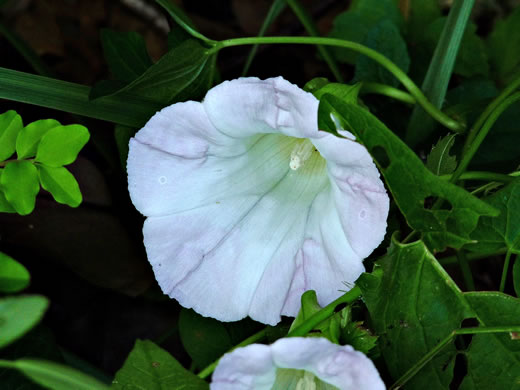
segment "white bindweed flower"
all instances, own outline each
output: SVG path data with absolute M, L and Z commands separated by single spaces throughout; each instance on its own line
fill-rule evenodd
M 354 350 L 351 346 L 342 346 L 335 344 L 324 338 L 305 338 L 295 337 L 280 339 L 271 345 L 254 344 L 243 348 L 239 348 L 223 356 L 215 370 L 212 377 L 211 390 L 330 390 L 334 389 L 347 390 L 384 390 L 385 386 L 377 370 L 371 360 L 362 353 Z
M 340 296 L 346 285 L 351 285 L 364 270 L 362 262 L 381 242 L 385 234 L 389 200 L 374 163 L 364 147 L 353 141 L 350 133 L 342 132 L 351 139 L 341 139 L 317 129 L 318 99 L 280 77 L 270 79 L 244 78 L 225 82 L 209 90 L 202 103 L 190 101 L 169 106 L 154 115 L 130 142 L 128 162 L 129 191 L 135 207 L 147 217 L 144 227 L 144 243 L 157 280 L 163 291 L 186 307 L 222 321 L 234 321 L 248 316 L 263 323 L 276 324 L 282 315 L 295 316 L 299 309 L 302 292 L 315 289 L 320 304 L 325 305 Z

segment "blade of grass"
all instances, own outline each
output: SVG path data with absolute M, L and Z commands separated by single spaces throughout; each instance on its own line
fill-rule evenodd
M 313 37 L 319 37 L 320 35 L 314 22 L 311 16 L 298 0 L 286 0 L 287 4 L 289 5 L 300 21 L 306 30 L 309 35 Z M 343 78 L 336 62 L 326 47 L 321 45 L 317 45 L 317 49 L 329 67 L 332 73 L 338 82 L 344 82 Z
M 0 98 L 31 104 L 107 121 L 138 128 L 143 126 L 150 117 L 161 108 L 158 104 L 130 94 L 104 97 L 94 100 L 89 100 L 90 87 L 3 68 L 0 68 Z
M 440 109 L 443 103 L 461 42 L 466 27 L 474 4 L 474 0 L 455 0 L 450 11 L 439 41 L 435 50 L 422 86 L 422 91 L 435 107 Z M 416 106 L 413 112 L 408 126 L 406 138 L 407 143 L 412 147 L 416 146 L 421 140 L 427 137 L 433 132 L 434 126 L 434 122 L 431 118 L 420 106 Z
M 260 37 L 264 36 L 266 32 L 269 27 L 285 8 L 287 4 L 285 0 L 274 0 L 266 16 L 257 36 Z M 242 74 L 243 78 L 247 74 L 254 58 L 258 49 L 259 44 L 255 44 L 251 49 L 247 58 Z

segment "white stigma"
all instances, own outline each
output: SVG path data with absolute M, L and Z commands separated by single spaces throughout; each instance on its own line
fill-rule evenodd
M 302 142 L 298 142 L 291 153 L 290 158 L 289 166 L 291 170 L 298 170 L 312 154 L 314 150 L 314 146 L 309 140 L 305 140 Z
M 316 390 L 316 384 L 314 380 L 315 376 L 311 373 L 307 371 L 305 371 L 303 378 L 300 378 L 297 383 L 296 386 L 295 390 Z

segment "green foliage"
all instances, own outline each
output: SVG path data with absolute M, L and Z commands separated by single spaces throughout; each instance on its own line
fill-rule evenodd
M 319 337 L 324 337 L 335 343 L 347 344 L 360 351 L 366 354 L 373 350 L 376 346 L 377 342 L 377 337 L 371 334 L 368 330 L 363 328 L 361 321 L 354 321 L 352 317 L 352 307 L 349 305 L 335 313 L 330 317 L 318 324 L 309 335 Z M 318 303 L 315 291 L 311 290 L 304 292 L 301 298 L 301 307 L 297 316 L 290 327 L 289 332 L 297 328 L 322 309 Z
M 123 366 L 116 374 L 111 389 L 116 390 L 130 389 L 163 390 L 168 389 L 175 390 L 179 389 L 189 390 L 208 389 L 209 387 L 207 383 L 182 367 L 170 354 L 150 341 L 145 341 L 137 340 L 134 347 L 128 357 Z
M 211 61 L 206 48 L 194 39 L 188 39 L 167 52 L 163 57 L 138 77 L 124 87 L 120 88 L 116 84 L 116 90 L 100 90 L 106 87 L 102 85 L 93 87 L 91 94 L 91 98 L 98 98 L 102 96 L 118 95 L 122 93 L 129 93 L 166 105 L 180 100 L 187 94 L 197 96 L 208 89 L 213 79 L 214 65 L 214 55 Z
M 35 382 L 50 390 L 108 390 L 108 386 L 89 376 L 79 371 L 63 365 L 48 361 L 36 359 L 21 359 L 13 361 L 0 361 L 0 366 L 16 369 L 30 378 Z
M 29 285 L 30 277 L 29 273 L 24 266 L 4 253 L 0 252 L 0 292 L 5 293 L 11 293 L 18 292 L 24 289 Z
M 82 202 L 82 196 L 78 184 L 73 176 L 64 166 L 75 161 L 79 152 L 88 141 L 90 136 L 88 131 L 84 126 L 78 125 L 62 126 L 58 121 L 51 119 L 35 121 L 22 128 L 21 119 L 14 111 L 9 111 L 0 117 L 0 137 L 4 138 L 6 146 L 3 150 L 4 159 L 10 157 L 16 149 L 17 158 L 5 161 L 0 161 L 0 182 L 0 212 L 16 212 L 21 215 L 28 215 L 34 210 L 36 197 L 40 189 L 40 183 L 43 188 L 51 193 L 56 201 L 76 208 Z
M 360 89 L 362 85 L 359 83 L 353 85 L 338 83 L 329 83 L 326 79 L 322 79 L 318 78 L 310 81 L 306 86 L 310 92 L 312 92 L 317 99 L 319 99 L 326 94 L 332 95 L 349 103 L 356 104 L 358 103 L 358 98 Z M 317 80 L 314 82 L 312 81 Z
M 19 215 L 26 215 L 32 212 L 35 206 L 36 196 L 40 189 L 37 169 L 33 163 L 23 160 L 21 161 L 13 161 L 6 164 L 0 179 L 0 185 L 6 199 Z
M 510 389 L 516 386 L 520 377 L 520 340 L 514 339 L 510 333 L 503 333 L 499 334 L 477 334 L 472 337 L 471 343 L 465 353 L 467 357 L 467 374 L 460 386 L 460 390 L 478 389 L 482 390 L 489 389 Z M 520 300 L 498 292 L 471 292 L 462 294 L 464 298 L 472 308 L 481 326 L 496 327 L 511 325 L 518 326 L 520 315 Z
M 518 49 L 520 46 L 520 8 L 516 8 L 506 19 L 497 22 L 493 31 L 487 39 L 487 47 L 492 68 L 498 79 L 504 84 L 511 80 L 520 69 L 520 52 Z
M 439 175 L 450 174 L 455 170 L 457 164 L 456 157 L 450 155 L 450 151 L 454 144 L 456 135 L 454 134 L 449 134 L 442 138 L 433 146 L 431 151 L 427 158 L 426 165 L 427 168 L 436 175 L 441 176 Z
M 43 136 L 37 150 L 35 161 L 51 167 L 61 167 L 70 164 L 75 161 L 79 152 L 88 141 L 90 136 L 88 131 L 84 126 L 78 125 L 71 125 L 67 126 L 59 126 L 52 129 Z
M 473 318 L 482 326 L 498 326 L 517 325 L 520 312 L 520 300 L 498 293 L 462 293 L 421 240 L 407 245 L 399 243 L 394 238 L 386 256 L 377 262 L 378 268 L 371 274 L 363 274 L 357 282 L 362 291 L 376 334 L 380 336 L 380 349 L 394 380 L 401 376 L 454 330 L 460 328 L 463 320 Z M 506 334 L 481 334 L 473 336 L 472 344 L 464 353 L 468 360 L 468 374 L 464 380 L 462 388 L 484 389 L 489 388 L 506 389 L 520 374 L 520 345 Z M 450 342 L 422 368 L 419 374 L 406 384 L 406 389 L 447 389 L 452 381 L 457 349 L 454 342 Z M 490 381 L 497 381 L 495 385 L 490 385 Z
M 418 37 L 419 37 L 423 34 L 425 27 L 441 16 L 441 12 L 438 0 L 412 0 L 408 2 L 410 5 L 409 16 L 406 24 L 407 30 L 407 37 L 410 41 L 415 43 Z
M 82 196 L 77 182 L 71 173 L 65 167 L 52 167 L 44 165 L 39 165 L 38 168 L 39 177 L 41 185 L 45 190 L 51 193 L 56 202 L 68 205 L 71 207 L 77 207 L 82 201 Z
M 410 64 L 410 59 L 408 53 L 406 44 L 395 24 L 386 19 L 379 22 L 368 31 L 363 43 L 366 46 L 375 50 L 384 55 L 393 62 L 406 73 Z M 400 83 L 390 72 L 373 60 L 366 56 L 361 55 L 357 57 L 355 64 L 356 68 L 355 71 L 354 81 L 358 81 L 377 82 L 397 87 Z
M 517 297 L 520 297 L 520 262 L 519 257 L 516 257 L 513 267 L 513 284 L 515 292 Z
M 520 179 L 517 179 L 492 195 L 483 199 L 488 203 L 500 211 L 500 216 L 493 218 L 485 217 L 481 218 L 477 227 L 471 236 L 476 242 L 465 246 L 467 250 L 478 252 L 495 251 L 505 247 L 518 255 L 520 252 Z
M 471 77 L 480 75 L 486 77 L 489 72 L 488 58 L 484 41 L 476 34 L 476 25 L 469 22 L 463 35 L 453 70 L 453 73 L 466 77 Z M 423 66 L 427 64 L 445 27 L 447 19 L 445 16 L 437 19 L 425 28 L 418 43 L 423 54 L 421 55 L 423 62 Z
M 136 79 L 148 69 L 153 64 L 148 54 L 144 39 L 138 32 L 119 32 L 108 29 L 102 29 L 100 34 L 104 55 L 112 75 L 118 80 L 129 83 Z
M 446 246 L 457 248 L 472 241 L 470 234 L 475 228 L 480 216 L 497 216 L 497 210 L 458 187 L 444 181 L 429 171 L 411 149 L 410 149 L 378 119 L 361 107 L 344 102 L 330 95 L 325 95 L 320 102 L 318 117 L 319 128 L 331 132 L 336 131 L 336 126 L 331 117 L 331 113 L 339 120 L 344 129 L 353 133 L 372 155 L 384 177 L 397 205 L 405 217 L 410 227 L 421 232 L 426 243 L 431 249 L 444 250 Z M 452 209 L 427 209 L 423 203 L 430 197 L 438 197 L 450 203 Z
M 43 136 L 52 129 L 61 125 L 59 122 L 53 119 L 47 119 L 43 120 L 39 120 L 31 123 L 24 127 L 19 133 L 16 142 L 16 150 L 18 159 L 22 159 L 35 156 L 39 145 Z
M 289 332 L 301 325 L 312 316 L 321 310 L 323 308 L 318 304 L 316 292 L 313 290 L 309 290 L 304 292 L 301 298 L 301 307 L 299 312 L 290 327 Z M 340 320 L 339 316 L 335 315 L 317 325 L 313 330 L 314 331 L 313 335 L 320 337 L 324 337 L 335 343 L 339 343 L 340 331 Z
M 179 319 L 179 331 L 182 343 L 185 349 L 188 353 L 197 367 L 202 368 L 206 367 L 234 346 L 230 336 L 224 324 L 214 319 L 198 315 L 192 310 L 182 309 Z
M 403 20 L 400 12 L 394 0 L 354 0 L 348 10 L 340 14 L 335 18 L 332 30 L 329 35 L 331 37 L 348 40 L 360 43 L 364 42 L 370 30 L 382 20 L 386 20 L 392 23 L 400 29 L 403 24 Z M 349 50 L 333 48 L 332 52 L 339 61 L 350 63 L 354 64 L 358 56 L 357 53 Z
M 0 348 L 5 347 L 21 337 L 37 324 L 43 316 L 49 304 L 48 300 L 42 296 L 36 295 L 24 295 L 26 296 L 6 297 L 0 299 L 0 333 L 2 336 L 0 339 Z
M 15 111 L 11 110 L 0 115 L 0 161 L 3 161 L 10 157 L 15 151 L 16 147 L 16 139 L 20 131 L 23 127 L 22 119 Z

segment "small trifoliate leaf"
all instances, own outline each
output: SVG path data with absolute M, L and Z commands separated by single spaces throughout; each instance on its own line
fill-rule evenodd
M 75 124 L 75 125 L 62 126 L 56 127 L 48 131 L 42 138 L 37 150 L 36 158 L 35 160 L 51 167 L 59 167 L 70 164 L 76 159 L 79 152 L 88 141 L 90 136 L 88 131 L 84 126 Z
M 453 147 L 456 135 L 455 134 L 451 134 L 442 138 L 433 146 L 431 151 L 427 158 L 426 165 L 428 169 L 432 172 L 437 175 L 451 174 L 456 168 L 457 163 L 456 161 L 456 157 L 449 154 L 452 147 Z
M 3 169 L 0 169 L 0 212 L 3 212 L 12 213 L 16 212 L 9 202 L 7 200 L 1 187 L 1 177 L 3 173 Z
M 30 161 L 15 161 L 7 163 L 0 178 L 0 183 L 6 199 L 16 211 L 19 215 L 26 215 L 32 212 L 35 206 L 35 200 L 40 188 L 37 170 L 35 166 Z
M 20 291 L 24 289 L 28 286 L 30 278 L 30 274 L 24 266 L 9 256 L 1 252 L 0 253 L 0 292 L 7 293 L 12 293 Z
M 16 139 L 20 131 L 23 127 L 22 119 L 14 110 L 10 110 L 1 115 L 0 116 L 0 161 L 3 161 L 12 156 L 15 151 L 16 147 Z
M 0 348 L 4 347 L 21 337 L 39 322 L 47 308 L 49 303 L 45 297 L 37 295 L 30 295 L 28 296 L 23 296 L 9 297 L 0 299 L 0 333 L 3 337 L 0 337 Z
M 38 165 L 38 169 L 41 186 L 46 190 L 51 193 L 56 202 L 68 205 L 72 207 L 77 207 L 82 201 L 82 195 L 78 184 L 73 175 L 64 167 L 51 167 L 44 165 Z
M 56 127 L 61 125 L 59 122 L 53 119 L 46 119 L 44 120 L 39 120 L 31 123 L 26 126 L 20 131 L 16 140 L 16 150 L 18 159 L 22 159 L 35 156 L 39 144 L 42 138 L 47 132 Z

